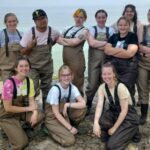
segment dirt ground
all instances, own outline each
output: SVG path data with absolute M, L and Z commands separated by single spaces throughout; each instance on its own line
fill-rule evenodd
M 100 139 L 94 136 L 93 137 L 92 130 L 93 126 L 94 114 L 97 98 L 97 95 L 94 100 L 91 114 L 84 119 L 79 126 L 78 131 L 79 129 L 79 133 L 76 136 L 76 142 L 74 146 L 70 147 L 64 147 L 60 146 L 60 145 L 52 140 L 50 136 L 49 138 L 42 130 L 36 129 L 34 139 L 30 141 L 29 146 L 24 150 L 105 150 L 105 146 L 104 143 L 101 142 Z M 140 131 L 142 134 L 142 139 L 139 143 L 135 144 L 137 143 L 130 142 L 126 150 L 150 150 L 150 108 L 149 110 L 149 114 L 147 122 L 144 126 L 140 126 Z M 5 150 L 9 149 L 9 146 L 8 139 L 3 137 L 2 134 L 0 134 L 0 150 Z M 137 106 L 136 108 L 139 113 L 139 109 Z

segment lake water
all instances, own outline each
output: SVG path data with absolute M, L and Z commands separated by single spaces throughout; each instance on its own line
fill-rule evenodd
M 41 7 L 41 8 L 45 10 L 48 16 L 49 21 L 49 25 L 61 32 L 67 27 L 74 25 L 74 23 L 72 15 L 74 11 L 79 7 L 75 6 L 62 6 L 58 5 L 60 6 L 53 6 Z M 3 19 L 5 14 L 9 12 L 14 12 L 17 16 L 19 20 L 19 22 L 18 29 L 24 32 L 25 32 L 35 25 L 32 19 L 32 13 L 34 10 L 39 8 L 40 7 L 33 6 L 21 6 L 15 7 L 17 6 L 10 6 L 6 7 L 0 6 L 1 11 L 0 12 L 0 29 L 4 28 Z M 108 26 L 112 24 L 117 21 L 117 20 L 121 15 L 124 7 L 125 6 L 120 4 L 118 5 L 114 5 L 112 6 L 108 4 L 103 4 L 99 5 L 101 6 L 95 5 L 91 7 L 89 5 L 79 6 L 86 10 L 88 15 L 87 22 L 86 20 L 85 26 L 90 27 L 88 26 L 95 25 L 95 20 L 94 15 L 97 10 L 102 8 L 106 10 L 108 13 L 108 17 L 107 24 Z M 61 46 L 57 44 L 53 47 L 52 53 L 54 62 L 54 75 L 57 75 L 58 68 L 62 65 L 62 46 Z M 150 5 L 149 6 L 150 2 L 145 1 L 144 4 L 142 2 L 135 4 L 137 7 L 139 19 L 141 21 L 144 23 L 148 22 L 147 21 L 146 15 Z M 86 62 L 87 65 L 88 53 L 88 47 L 87 42 L 84 47 L 84 51 Z M 87 76 L 87 69 L 85 73 Z

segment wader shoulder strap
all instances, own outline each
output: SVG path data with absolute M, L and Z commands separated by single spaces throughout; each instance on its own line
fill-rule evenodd
M 51 27 L 50 26 L 48 27 L 49 29 L 48 35 L 47 44 L 49 44 L 51 43 L 52 45 L 51 33 Z
M 17 89 L 15 81 L 12 77 L 8 79 L 11 80 L 13 84 L 14 89 L 13 90 L 13 99 L 16 99 L 17 97 Z M 30 82 L 28 77 L 26 77 L 27 85 L 27 96 L 29 96 L 30 88 Z
M 26 77 L 27 85 L 27 96 L 29 96 L 30 90 L 30 81 L 28 77 Z
M 109 38 L 109 27 L 106 27 L 106 37 L 108 41 Z
M 16 30 L 21 41 L 22 37 L 19 31 L 17 30 Z
M 144 25 L 143 28 L 143 44 L 146 44 L 146 25 Z
M 33 26 L 32 29 L 32 39 L 35 39 L 35 30 Z
M 9 80 L 11 80 L 13 84 L 13 99 L 16 99 L 17 97 L 17 89 L 16 84 L 13 78 L 9 78 Z
M 67 99 L 67 102 L 70 102 L 71 92 L 71 88 L 72 90 L 71 84 L 69 84 L 69 91 Z M 53 86 L 56 86 L 58 88 L 59 92 L 59 98 L 58 96 L 59 100 L 59 104 L 60 103 L 61 97 L 61 91 L 60 87 L 56 84 Z
M 94 26 L 93 27 L 95 31 L 95 32 L 94 36 L 96 40 L 98 33 L 97 28 L 98 27 Z
M 138 25 L 134 24 L 133 29 L 134 33 L 137 34 L 137 26 Z
M 6 29 L 2 30 L 4 31 L 5 39 L 5 43 L 6 53 L 6 57 L 10 56 L 9 55 L 9 52 L 8 47 L 9 39 Z
M 60 87 L 56 84 L 54 86 L 58 88 L 59 92 L 59 98 L 58 96 L 59 102 L 60 104 L 61 96 L 61 91 Z
M 72 38 L 74 38 L 77 33 L 84 28 L 84 26 L 82 27 L 75 32 L 73 33 Z
M 68 30 L 66 30 L 64 34 L 64 38 L 66 38 L 67 33 L 75 26 L 70 27 Z
M 111 94 L 107 85 L 108 84 L 105 84 L 105 88 L 108 98 L 109 101 L 111 105 L 114 105 L 114 101 L 116 106 L 117 105 L 118 107 L 120 105 L 119 101 L 118 92 L 117 93 L 118 89 L 119 81 L 115 87 L 114 94 L 114 96 L 115 100 L 113 100 L 113 98 Z

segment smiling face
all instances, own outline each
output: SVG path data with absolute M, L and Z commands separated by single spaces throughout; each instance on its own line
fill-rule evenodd
M 46 30 L 48 25 L 48 18 L 44 16 L 40 16 L 42 17 L 39 17 L 35 20 L 36 28 L 42 31 Z
M 72 78 L 72 74 L 70 70 L 66 68 L 61 70 L 59 75 L 59 79 L 62 85 L 66 86 L 64 87 L 69 86 L 70 82 L 71 84 Z
M 105 83 L 109 85 L 112 85 L 112 82 L 113 84 L 116 80 L 116 76 L 114 72 L 112 67 L 103 67 L 102 70 L 102 78 Z
M 5 21 L 6 26 L 9 31 L 16 31 L 17 24 L 18 22 L 16 17 L 12 15 L 13 16 L 8 16 Z
M 96 17 L 96 21 L 99 27 L 104 27 L 106 22 L 107 18 L 106 14 L 104 12 L 101 12 L 97 13 Z
M 131 7 L 127 7 L 125 11 L 124 16 L 127 17 L 131 22 L 133 20 L 135 13 L 133 9 Z
M 29 62 L 26 60 L 19 60 L 18 64 L 16 68 L 17 74 L 18 75 L 21 77 L 26 77 L 28 75 L 30 68 Z
M 129 21 L 126 20 L 128 19 L 122 18 L 120 19 L 119 20 L 117 24 L 118 28 L 118 32 L 119 31 L 121 35 L 127 35 L 127 33 L 128 33 L 130 29 L 130 25 Z

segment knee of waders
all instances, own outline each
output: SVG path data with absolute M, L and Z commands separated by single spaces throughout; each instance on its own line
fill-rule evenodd
M 21 138 L 17 143 L 17 147 L 16 145 L 17 149 L 24 149 L 29 143 L 27 136 L 26 138 L 25 138 L 21 140 Z
M 75 137 L 73 135 L 68 138 L 63 140 L 61 144 L 63 145 L 61 146 L 66 146 L 66 147 L 74 145 L 75 141 Z

